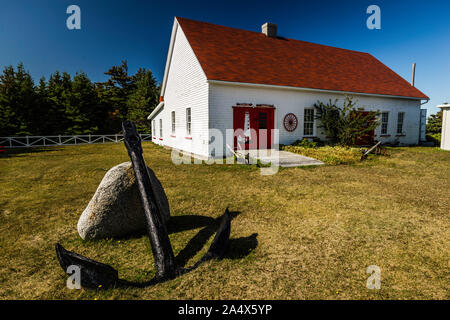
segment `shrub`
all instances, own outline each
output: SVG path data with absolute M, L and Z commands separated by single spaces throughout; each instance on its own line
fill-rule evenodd
M 441 133 L 435 133 L 433 134 L 427 134 L 426 136 L 426 140 L 435 144 L 435 146 L 440 146 L 441 142 Z
M 310 141 L 306 139 L 301 139 L 303 140 L 298 140 L 296 141 L 291 145 L 296 146 L 307 148 L 313 148 L 317 147 L 318 143 L 319 142 L 311 141 Z
M 319 101 L 314 105 L 316 111 L 316 119 L 319 119 L 321 124 L 319 127 L 324 129 L 332 142 L 339 145 L 348 146 L 354 145 L 357 139 L 371 133 L 379 124 L 379 121 L 373 119 L 379 118 L 380 112 L 371 111 L 366 113 L 361 112 L 362 110 L 356 107 L 356 102 L 353 102 L 352 98 L 347 96 L 342 107 L 337 106 L 337 98 L 333 103 L 331 100 L 326 104 Z

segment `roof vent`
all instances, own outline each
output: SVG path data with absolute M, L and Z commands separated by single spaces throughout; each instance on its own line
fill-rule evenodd
M 267 37 L 271 37 L 276 38 L 277 36 L 277 25 L 272 23 L 266 22 L 266 23 L 262 25 L 261 30 L 262 28 L 262 33 L 266 35 Z

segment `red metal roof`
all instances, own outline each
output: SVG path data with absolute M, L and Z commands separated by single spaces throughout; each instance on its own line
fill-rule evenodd
M 283 38 L 270 38 L 261 33 L 233 28 L 176 17 L 198 59 L 208 79 L 244 83 L 273 85 L 361 93 L 399 96 L 428 99 L 428 97 L 370 54 L 302 41 Z

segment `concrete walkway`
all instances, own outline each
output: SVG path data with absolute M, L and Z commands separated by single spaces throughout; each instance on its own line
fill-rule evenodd
M 316 159 L 285 151 L 278 150 L 272 149 L 268 149 L 264 150 L 250 150 L 245 152 L 250 153 L 250 157 L 258 159 L 264 163 L 275 163 L 282 167 L 297 167 L 302 166 L 321 165 L 325 164 L 323 162 Z

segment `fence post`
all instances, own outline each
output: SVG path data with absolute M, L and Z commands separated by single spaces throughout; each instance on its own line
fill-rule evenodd
M 26 139 L 26 144 L 28 148 L 29 146 L 29 137 L 27 134 Z
M 12 147 L 12 138 L 7 138 L 9 139 L 10 147 Z
M 61 135 L 57 136 L 59 137 L 59 145 L 61 145 Z
M 91 144 L 91 134 L 89 134 L 88 139 L 88 143 Z
M 115 135 L 115 140 L 116 144 L 118 142 L 118 138 L 116 133 Z

